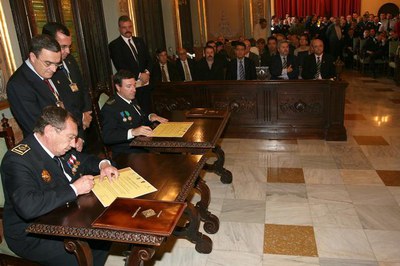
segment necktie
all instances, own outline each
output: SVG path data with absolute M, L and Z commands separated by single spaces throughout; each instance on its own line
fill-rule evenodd
M 239 63 L 239 80 L 245 80 L 245 71 L 244 69 L 243 60 L 240 60 Z
M 185 61 L 183 61 L 184 68 L 185 80 L 186 81 L 191 81 L 191 78 L 189 69 L 187 64 L 187 60 Z
M 287 67 L 287 61 L 286 57 L 283 57 L 282 69 L 286 69 Z
M 316 61 L 317 68 L 316 73 L 314 78 L 317 79 L 319 79 L 321 72 L 321 62 L 320 57 L 317 57 L 317 63 Z
M 128 42 L 133 54 L 135 60 L 138 64 L 138 55 L 137 51 L 135 47 L 132 43 L 132 40 L 130 39 L 128 39 Z
M 168 81 L 164 67 L 164 65 L 161 65 L 161 70 L 162 78 L 162 82 L 168 82 Z

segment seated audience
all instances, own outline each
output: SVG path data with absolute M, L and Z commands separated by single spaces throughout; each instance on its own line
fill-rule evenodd
M 198 78 L 200 80 L 224 80 L 225 76 L 225 74 L 224 63 L 214 57 L 215 56 L 215 52 L 214 48 L 210 46 L 206 46 L 204 49 L 205 58 L 204 56 L 197 64 L 197 68 Z
M 156 52 L 157 61 L 154 65 L 154 67 L 152 71 L 152 75 L 150 77 L 151 81 L 155 83 L 161 81 L 161 82 L 182 81 L 182 80 L 176 68 L 175 64 L 170 62 L 168 59 L 168 55 L 166 50 L 164 49 L 158 49 Z
M 18 145 L 6 153 L 1 164 L 5 203 L 3 217 L 4 235 L 10 249 L 20 257 L 46 265 L 59 265 L 64 266 L 79 265 L 75 255 L 66 251 L 63 239 L 58 237 L 39 235 L 27 233 L 26 229 L 33 220 L 57 208 L 76 200 L 78 196 L 89 193 L 94 185 L 94 174 L 98 174 L 111 180 L 118 176 L 118 170 L 107 160 L 102 161 L 94 156 L 81 153 L 75 150 L 75 139 L 78 133 L 77 122 L 73 115 L 60 107 L 48 106 L 43 109 L 43 113 L 39 116 L 32 133 L 28 136 Z M 95 240 L 88 242 L 92 250 L 94 265 L 104 265 L 107 257 L 110 242 Z
M 196 74 L 196 72 L 195 61 L 189 58 L 187 54 L 187 52 L 185 48 L 179 48 L 177 52 L 178 56 L 177 60 L 176 61 L 176 65 L 177 71 L 180 77 L 180 80 L 187 81 L 192 81 L 197 79 Z
M 314 53 L 306 57 L 303 64 L 302 71 L 302 79 L 330 79 L 335 77 L 335 71 L 334 60 L 332 56 L 328 54 L 324 53 L 324 43 L 319 39 L 314 39 L 311 44 L 313 48 Z
M 102 132 L 104 143 L 112 148 L 112 155 L 114 158 L 120 154 L 145 152 L 144 149 L 130 147 L 129 145 L 132 139 L 137 136 L 152 136 L 152 128 L 150 127 L 153 122 L 158 122 L 162 123 L 168 120 L 153 113 L 149 114 L 145 113 L 138 104 L 135 98 L 136 91 L 135 84 L 136 81 L 132 72 L 125 70 L 120 70 L 114 75 L 113 80 L 116 91 L 114 97 L 107 101 L 101 110 L 102 124 L 103 131 Z
M 227 74 L 227 78 L 225 79 L 232 80 L 253 80 L 257 79 L 256 70 L 254 63 L 251 59 L 245 57 L 246 49 L 246 45 L 243 43 L 238 42 L 235 48 L 236 58 L 231 60 L 228 67 Z
M 293 55 L 289 53 L 289 42 L 285 40 L 278 43 L 278 50 L 279 54 L 273 56 L 271 61 L 270 72 L 272 76 L 271 80 L 272 79 L 298 79 L 298 67 L 297 58 Z
M 370 36 L 367 40 L 361 52 L 364 56 L 365 58 L 369 58 L 369 62 L 371 71 L 372 71 L 373 77 L 376 77 L 376 68 L 375 61 L 379 59 L 384 59 L 388 54 L 388 43 L 386 40 L 385 35 L 384 33 L 380 33 L 375 37 Z

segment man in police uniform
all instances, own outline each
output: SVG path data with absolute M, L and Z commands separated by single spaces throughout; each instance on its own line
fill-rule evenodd
M 78 265 L 77 261 L 73 254 L 67 253 L 62 239 L 28 234 L 24 231 L 34 219 L 76 199 L 80 195 L 89 193 L 94 185 L 94 177 L 90 174 L 99 174 L 110 179 L 118 177 L 118 171 L 106 160 L 101 161 L 96 157 L 80 153 L 71 148 L 75 147 L 75 139 L 77 135 L 77 123 L 73 116 L 65 110 L 58 107 L 50 106 L 45 108 L 34 129 L 34 133 L 25 138 L 19 145 L 6 153 L 1 165 L 3 186 L 5 195 L 5 203 L 3 216 L 4 220 L 4 235 L 10 249 L 19 256 L 46 265 Z M 103 265 L 107 256 L 109 244 L 98 241 L 91 243 L 95 265 Z
M 153 122 L 158 122 L 162 123 L 168 120 L 153 113 L 149 114 L 145 113 L 138 104 L 135 98 L 136 91 L 135 84 L 135 76 L 132 72 L 125 70 L 120 70 L 114 75 L 113 79 L 116 89 L 116 95 L 104 105 L 101 111 L 103 130 L 103 139 L 105 144 L 111 146 L 113 155 L 114 158 L 121 153 L 144 152 L 143 149 L 129 147 L 130 140 L 137 136 L 152 136 L 152 130 L 150 126 Z
M 84 81 L 77 62 L 71 52 L 72 38 L 68 29 L 68 28 L 61 24 L 56 22 L 50 22 L 43 26 L 42 33 L 47 34 L 54 38 L 59 43 L 61 50 L 62 63 L 51 79 L 58 91 L 66 109 L 73 114 L 78 121 L 78 136 L 76 147 L 77 151 L 82 151 L 84 139 L 84 130 L 89 127 L 92 119 L 91 115 L 92 111 L 92 105 L 87 86 Z

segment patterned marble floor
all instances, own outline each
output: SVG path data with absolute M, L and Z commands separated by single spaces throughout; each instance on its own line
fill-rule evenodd
M 384 78 L 374 79 L 350 71 L 343 76 L 349 83 L 346 96 L 345 124 L 349 140 L 342 142 L 331 142 L 320 140 L 289 140 L 285 141 L 242 139 L 223 139 L 221 143 L 226 155 L 226 167 L 233 172 L 233 184 L 223 185 L 215 174 L 206 174 L 204 178 L 211 189 L 211 201 L 210 210 L 220 218 L 220 229 L 218 233 L 210 236 L 214 244 L 212 253 L 207 255 L 197 253 L 192 244 L 185 240 L 171 239 L 148 265 L 175 265 L 212 266 L 216 265 L 285 266 L 315 265 L 326 266 L 356 265 L 361 266 L 389 266 L 400 265 L 400 87 L 396 87 L 391 79 Z M 124 265 L 117 246 L 107 260 L 107 266 Z M 196 194 L 193 200 L 197 201 Z

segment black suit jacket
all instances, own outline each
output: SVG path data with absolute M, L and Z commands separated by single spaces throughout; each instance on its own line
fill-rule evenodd
M 64 169 L 72 179 L 70 183 L 58 165 L 44 150 L 32 134 L 21 142 L 22 145 L 26 145 L 31 149 L 21 155 L 11 150 L 6 153 L 2 162 L 1 168 L 2 172 L 1 174 L 5 195 L 5 201 L 3 217 L 5 238 L 10 249 L 20 256 L 32 260 L 42 260 L 50 255 L 65 254 L 65 249 L 62 239 L 29 234 L 25 230 L 34 219 L 76 199 L 76 195 L 70 184 L 77 180 L 81 174 L 99 174 L 99 159 L 93 156 L 84 154 L 71 150 L 64 155 L 61 159 Z M 75 165 L 77 170 L 74 174 L 68 164 L 72 154 L 76 157 Z
M 31 70 L 25 62 L 24 62 L 9 79 L 6 89 L 10 108 L 23 133 L 24 137 L 28 136 L 29 134 L 33 132 L 34 125 L 41 114 L 44 107 L 51 105 L 55 106 L 57 100 L 50 90 L 47 84 L 35 73 Z
M 329 54 L 324 53 L 321 59 L 321 68 L 320 70 L 322 79 L 327 79 L 334 78 L 336 74 L 335 70 L 334 61 L 333 57 Z M 317 71 L 316 59 L 314 54 L 312 54 L 307 56 L 304 60 L 303 66 L 302 69 L 302 78 L 305 79 L 314 79 Z
M 271 65 L 270 67 L 271 79 L 279 79 L 279 76 L 281 76 L 282 70 L 282 62 L 279 53 L 271 58 Z M 287 62 L 287 66 L 291 65 L 293 69 L 293 71 L 289 73 L 288 74 L 289 79 L 298 79 L 298 67 L 297 58 L 293 55 L 290 54 L 286 56 Z
M 253 80 L 257 79 L 256 70 L 254 63 L 251 59 L 244 57 L 245 78 L 247 80 Z M 228 66 L 227 74 L 226 79 L 229 80 L 237 80 L 237 69 L 238 59 L 236 58 L 232 60 L 231 60 Z
M 116 70 L 124 69 L 132 71 L 138 79 L 140 73 L 144 72 L 146 69 L 152 73 L 152 61 L 148 51 L 148 49 L 143 39 L 138 37 L 131 37 L 134 43 L 138 52 L 138 59 L 139 63 L 136 62 L 132 53 L 131 49 L 121 36 L 112 41 L 109 45 L 110 56 Z
M 132 141 L 127 139 L 127 134 L 128 130 L 144 125 L 149 127 L 151 123 L 148 118 L 148 114 L 141 110 L 141 115 L 136 111 L 134 107 L 125 101 L 120 96 L 116 95 L 106 103 L 101 110 L 102 125 L 103 129 L 102 132 L 104 143 L 112 148 L 113 157 L 114 157 L 122 153 L 130 153 L 144 151 L 143 149 L 135 149 L 130 147 L 129 144 Z
M 174 63 L 167 61 L 167 66 L 169 78 L 171 82 L 178 81 L 182 81 L 182 80 Z M 162 80 L 161 67 L 159 63 L 157 62 L 158 63 L 154 64 L 153 70 L 151 76 L 151 81 L 155 83 L 163 81 Z
M 70 83 L 65 69 L 60 69 L 56 71 L 51 79 L 56 87 L 61 99 L 64 103 L 65 109 L 72 113 L 78 122 L 79 124 L 79 136 L 83 139 L 82 116 L 83 113 L 92 109 L 92 105 L 91 100 L 88 89 L 86 85 L 80 72 L 79 67 L 76 61 L 72 55 L 68 55 L 64 61 L 68 68 L 70 77 L 73 83 L 76 83 L 79 90 L 74 92 L 69 85 Z
M 190 75 L 191 73 L 192 80 L 197 80 L 196 69 L 196 64 L 194 60 L 188 58 L 187 60 L 189 71 L 190 69 Z M 180 77 L 180 80 L 184 81 L 185 80 L 185 76 L 183 68 L 182 61 L 178 58 L 176 61 L 176 66 L 178 73 Z
M 225 72 L 224 63 L 221 61 L 214 58 L 214 62 L 211 68 L 211 70 L 208 66 L 208 64 L 205 57 L 203 57 L 197 64 L 197 70 L 198 80 L 204 80 L 202 81 L 213 80 L 224 80 L 225 76 Z

